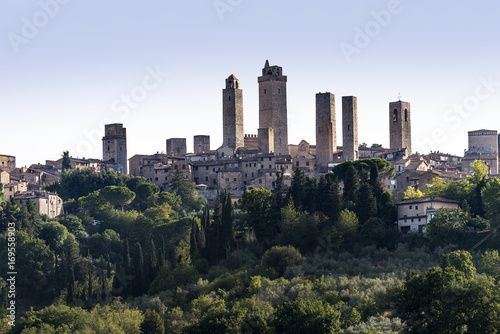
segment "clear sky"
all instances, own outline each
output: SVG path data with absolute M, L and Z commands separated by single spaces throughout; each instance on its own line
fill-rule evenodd
M 105 123 L 123 123 L 128 133 L 128 156 L 165 151 L 166 138 L 185 137 L 191 152 L 194 134 L 210 135 L 212 150 L 222 143 L 222 91 L 227 77 L 232 74 L 239 78 L 244 97 L 245 133 L 257 134 L 258 124 L 258 77 L 267 58 L 272 65 L 280 65 L 288 79 L 288 109 L 289 143 L 299 143 L 302 139 L 315 144 L 315 93 L 328 91 L 336 94 L 338 144 L 341 145 L 341 97 L 347 95 L 358 96 L 359 142 L 389 144 L 389 102 L 397 100 L 399 92 L 404 101 L 411 102 L 413 149 L 421 153 L 436 150 L 461 155 L 467 146 L 467 131 L 485 128 L 498 131 L 500 122 L 499 19 L 500 4 L 494 1 L 457 1 L 397 0 L 385 1 L 196 0 L 192 1 L 148 0 L 139 1 L 117 0 L 3 0 L 0 5 L 0 96 L 2 135 L 0 154 L 16 155 L 19 166 L 56 159 L 67 149 L 72 156 L 102 158 L 102 137 Z

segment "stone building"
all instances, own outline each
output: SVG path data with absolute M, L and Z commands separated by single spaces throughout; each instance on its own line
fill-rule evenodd
M 465 153 L 462 162 L 462 171 L 468 174 L 472 171 L 472 165 L 475 160 L 482 160 L 489 168 L 489 173 L 492 175 L 498 175 L 498 132 L 495 130 L 486 130 L 485 129 L 468 132 L 469 149 Z
M 336 138 L 335 98 L 335 95 L 327 92 L 328 93 L 320 93 L 316 94 L 316 154 L 318 171 L 324 173 L 328 171 L 328 163 L 333 160 L 333 154 L 337 147 Z
M 210 136 L 206 135 L 196 135 L 193 142 L 194 144 L 193 153 L 196 154 L 202 154 L 210 151 Z
M 186 156 L 187 152 L 187 149 L 186 138 L 171 138 L 166 140 L 166 151 L 167 155 L 174 156 L 182 157 Z
M 259 140 L 257 135 L 255 134 L 245 134 L 244 139 L 244 147 L 250 149 L 258 149 L 259 147 Z
M 14 156 L 6 155 L 0 155 L 0 171 L 5 171 L 9 172 L 16 168 L 16 159 Z
M 14 199 L 17 205 L 20 206 L 24 205 L 30 200 L 35 203 L 38 210 L 39 214 L 43 215 L 47 215 L 51 220 L 63 213 L 63 202 L 61 198 L 56 194 L 45 191 L 26 191 L 14 194 Z
M 243 92 L 239 87 L 239 81 L 233 74 L 226 79 L 226 87 L 223 91 L 223 146 L 227 146 L 236 149 L 244 146 L 243 108 Z
M 409 102 L 398 101 L 396 102 L 392 102 L 389 104 L 390 120 L 389 124 L 390 138 L 390 149 L 407 149 L 407 155 L 410 155 L 412 151 L 411 136 L 411 111 Z
M 309 144 L 307 141 L 303 140 L 297 145 L 289 145 L 289 150 L 291 159 L 293 162 L 292 173 L 297 169 L 301 170 L 306 176 L 311 177 L 315 177 L 317 174 L 316 158 L 317 154 L 317 147 Z
M 355 160 L 359 159 L 358 127 L 357 106 L 357 97 L 353 96 L 343 96 L 342 99 L 342 116 L 343 138 L 343 161 Z
M 105 124 L 105 135 L 102 140 L 103 142 L 103 162 L 109 161 L 117 164 L 116 172 L 121 173 L 127 174 L 128 170 L 127 163 L 128 163 L 127 156 L 127 149 L 126 128 L 123 127 L 123 124 Z
M 274 148 L 277 155 L 288 155 L 288 138 L 287 115 L 287 97 L 286 89 L 287 77 L 283 75 L 282 67 L 276 66 L 270 66 L 267 60 L 262 71 L 262 76 L 258 77 L 259 89 L 259 128 L 272 128 L 274 131 Z

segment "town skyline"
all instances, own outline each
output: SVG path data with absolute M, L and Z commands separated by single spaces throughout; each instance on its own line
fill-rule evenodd
M 359 143 L 389 145 L 389 103 L 400 99 L 411 103 L 413 116 L 413 152 L 425 153 L 434 150 L 459 155 L 467 148 L 467 132 L 480 129 L 497 130 L 500 119 L 496 112 L 500 104 L 500 74 L 494 69 L 499 50 L 491 43 L 498 24 L 493 17 L 497 5 L 451 7 L 426 1 L 379 1 L 358 5 L 320 3 L 300 6 L 279 1 L 275 3 L 233 1 L 231 7 L 216 7 L 217 2 L 208 2 L 194 6 L 178 3 L 168 5 L 151 3 L 140 8 L 128 3 L 117 9 L 115 3 L 99 4 L 100 14 L 92 12 L 97 2 L 80 3 L 68 1 L 46 1 L 23 4 L 3 4 L 0 50 L 6 57 L 0 68 L 5 77 L 1 85 L 6 137 L 10 139 L 0 146 L 0 153 L 16 156 L 19 167 L 57 158 L 67 149 L 73 157 L 102 158 L 103 124 L 122 123 L 128 130 L 128 156 L 165 151 L 166 138 L 187 137 L 188 152 L 193 148 L 193 135 L 210 135 L 213 150 L 222 144 L 222 93 L 225 78 L 233 74 L 239 79 L 243 90 L 245 134 L 256 134 L 258 126 L 258 77 L 266 58 L 273 65 L 281 66 L 288 79 L 289 144 L 297 144 L 303 139 L 315 145 L 315 93 L 328 91 L 335 94 L 337 122 L 340 127 L 341 96 L 353 95 L 358 97 Z M 257 22 L 271 12 L 287 19 L 273 31 Z M 23 34 L 31 22 L 37 30 L 31 38 Z M 122 97 L 133 93 L 135 88 L 138 98 L 130 104 Z M 191 15 L 193 24 L 186 26 L 186 19 Z M 90 27 L 84 14 L 94 19 Z M 342 145 L 341 137 L 337 132 L 337 144 Z M 36 142 L 40 143 L 40 148 L 33 149 Z M 49 18 L 45 24 L 43 13 Z M 181 31 L 177 27 L 188 27 Z

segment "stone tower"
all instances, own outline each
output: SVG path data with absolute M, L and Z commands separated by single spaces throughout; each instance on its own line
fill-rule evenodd
M 244 137 L 243 114 L 243 93 L 239 86 L 239 81 L 233 74 L 226 79 L 226 87 L 223 91 L 223 146 L 227 146 L 236 149 L 240 147 L 244 147 Z
M 333 158 L 333 152 L 335 152 L 337 147 L 336 140 L 336 129 L 335 106 L 335 95 L 327 92 L 328 93 L 320 93 L 316 94 L 316 147 L 317 167 L 320 172 L 327 172 L 328 164 Z
M 204 153 L 210 151 L 210 136 L 206 135 L 198 135 L 194 136 L 194 148 L 193 153 L 197 154 L 200 153 Z
M 259 151 L 260 151 L 265 154 L 273 153 L 275 152 L 274 145 L 274 130 L 271 128 L 259 128 L 258 131 L 258 135 Z
M 282 67 L 276 66 L 270 66 L 267 60 L 262 71 L 262 76 L 258 77 L 259 89 L 259 128 L 272 128 L 274 131 L 274 148 L 276 154 L 288 155 L 287 114 L 287 106 L 286 89 L 287 77 L 282 75 Z
M 188 153 L 187 152 L 186 138 L 171 138 L 166 140 L 166 151 L 167 155 L 178 156 L 184 156 Z
M 401 149 L 405 148 L 407 151 L 407 155 L 410 155 L 412 151 L 411 138 L 411 111 L 409 102 L 397 101 L 389 104 L 390 120 L 390 149 Z
M 127 153 L 126 132 L 126 128 L 123 127 L 123 124 L 105 124 L 105 135 L 102 140 L 103 142 L 103 160 L 117 163 L 117 172 L 126 174 L 128 173 L 127 164 Z
M 342 112 L 343 134 L 343 161 L 353 160 L 357 160 L 359 157 L 358 130 L 357 111 L 357 97 L 353 96 L 343 96 L 342 99 Z

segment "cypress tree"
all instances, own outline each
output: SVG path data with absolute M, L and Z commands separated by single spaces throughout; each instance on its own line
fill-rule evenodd
M 91 270 L 89 267 L 88 274 L 88 290 L 87 301 L 91 302 L 90 301 L 92 300 L 94 292 L 93 291 L 92 275 Z
M 356 204 L 356 213 L 359 219 L 360 224 L 362 224 L 372 217 L 377 217 L 377 205 L 375 197 L 373 195 L 372 188 L 368 183 L 363 183 L 359 191 L 358 200 Z
M 157 253 L 156 250 L 155 244 L 153 239 L 151 237 L 151 249 L 149 265 L 149 276 L 150 280 L 154 280 L 155 277 L 158 269 L 158 262 L 156 254 Z
M 218 250 L 218 245 L 219 239 L 218 241 L 219 232 L 222 222 L 222 205 L 221 207 L 219 192 L 217 192 L 217 198 L 213 215 L 212 229 L 210 235 L 210 263 L 214 264 L 219 261 L 218 255 L 221 253 Z
M 297 210 L 300 211 L 304 210 L 304 204 L 306 196 L 306 178 L 303 172 L 297 167 L 294 172 L 294 177 L 293 175 L 292 184 L 289 193 L 294 202 L 294 205 Z
M 199 254 L 198 245 L 197 235 L 199 234 L 198 229 L 198 224 L 195 217 L 192 220 L 190 236 L 190 252 L 191 260 L 193 261 L 198 258 Z
M 66 301 L 67 305 L 71 305 L 73 303 L 75 295 L 75 279 L 74 272 L 73 268 L 70 268 L 69 277 L 69 282 L 67 292 L 67 296 Z
M 146 281 L 145 269 L 143 253 L 141 243 L 137 242 L 133 245 L 135 246 L 134 257 L 134 266 L 136 275 L 133 282 L 133 295 L 138 296 L 142 294 L 146 291 L 147 285 L 149 282 Z
M 344 204 L 348 209 L 352 209 L 355 205 L 358 198 L 359 186 L 359 177 L 357 172 L 355 168 L 350 164 L 347 168 L 346 172 L 344 176 L 344 183 L 343 200 Z

